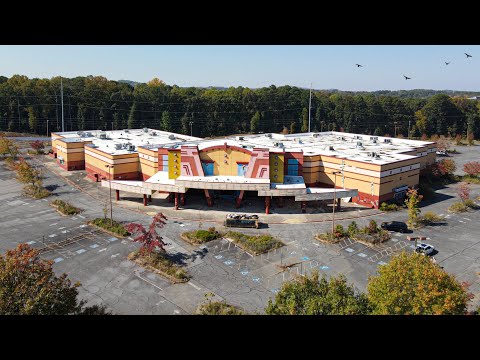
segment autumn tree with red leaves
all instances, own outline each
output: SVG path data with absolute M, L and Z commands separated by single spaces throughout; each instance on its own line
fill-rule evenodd
M 463 168 L 464 172 L 473 177 L 477 177 L 480 173 L 480 162 L 476 161 L 472 161 L 464 164 Z
M 42 141 L 36 140 L 37 141 L 30 142 L 30 146 L 35 150 L 37 154 L 39 154 L 43 153 L 43 149 L 45 148 L 44 143 Z
M 133 241 L 136 242 L 140 242 L 142 245 L 140 250 L 149 254 L 158 247 L 160 252 L 166 252 L 165 247 L 167 244 L 163 242 L 163 238 L 157 233 L 157 228 L 162 229 L 166 224 L 165 220 L 168 219 L 161 213 L 157 213 L 153 218 L 148 230 L 141 224 L 137 223 L 131 223 L 125 226 L 126 230 L 134 235 L 138 234 Z

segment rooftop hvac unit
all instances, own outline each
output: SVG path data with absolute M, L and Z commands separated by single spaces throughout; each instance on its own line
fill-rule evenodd
M 391 143 L 391 139 L 384 139 L 384 143 Z
M 378 140 L 378 137 L 370 137 L 370 140 L 376 142 L 374 141 Z
M 116 145 L 115 143 L 115 149 L 118 150 L 122 149 L 122 144 L 121 143 L 117 143 Z
M 148 128 L 144 127 L 146 128 L 143 128 L 143 132 L 146 133 L 148 133 Z
M 126 133 L 129 133 L 130 132 L 129 129 L 124 129 L 125 134 Z
M 267 133 L 266 135 L 265 133 L 265 137 L 267 137 L 272 138 L 272 134 L 271 133 Z
M 107 134 L 103 132 L 104 133 L 99 133 L 98 138 L 101 139 L 107 139 Z
M 84 137 L 92 137 L 92 133 L 90 132 L 85 132 L 84 135 Z
M 152 136 L 156 136 L 157 134 L 154 130 L 151 134 Z
M 318 138 L 320 135 L 321 134 L 315 133 L 312 135 L 314 138 Z
M 356 146 L 359 147 L 363 147 L 363 146 L 362 142 L 358 141 L 357 140 Z
M 237 135 L 236 140 L 240 141 L 244 140 L 244 137 L 242 136 L 238 136 Z
M 127 150 L 130 151 L 135 151 L 135 146 L 130 144 L 127 146 Z
M 83 132 L 84 131 L 77 131 L 77 135 L 82 136 Z
M 170 134 L 168 138 L 171 140 L 175 140 L 175 135 L 174 134 Z
M 327 147 L 329 151 L 334 151 L 334 147 L 333 146 L 329 146 Z

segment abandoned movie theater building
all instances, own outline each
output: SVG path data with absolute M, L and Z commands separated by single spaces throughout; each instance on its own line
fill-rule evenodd
M 403 198 L 408 188 L 418 186 L 420 172 L 436 160 L 436 143 L 430 142 L 336 132 L 306 133 L 285 135 L 271 133 L 230 137 L 210 140 L 145 128 L 128 130 L 63 132 L 52 133 L 52 150 L 59 166 L 66 170 L 86 170 L 88 178 L 115 189 L 118 201 L 121 192 L 143 194 L 144 206 L 151 200 L 151 195 L 156 192 L 168 193 L 169 199 L 178 210 L 179 203 L 185 207 L 185 199 L 191 190 L 204 194 L 207 205 L 212 206 L 215 194 L 228 194 L 232 199 L 232 205 L 240 206 L 245 195 L 263 197 L 267 215 L 273 198 L 281 207 L 286 197 L 299 202 L 304 212 L 308 202 L 312 201 L 337 199 L 337 207 L 341 199 L 376 208 L 384 201 Z

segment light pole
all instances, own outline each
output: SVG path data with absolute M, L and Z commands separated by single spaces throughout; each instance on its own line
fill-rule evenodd
M 109 170 L 109 188 L 110 206 L 111 224 L 112 227 L 113 225 L 113 212 L 112 208 L 113 208 L 112 202 L 111 187 L 111 176 L 110 169 L 114 168 L 114 166 L 112 165 L 107 165 L 109 164 L 105 165 Z
M 334 196 L 333 200 L 332 217 L 332 236 L 334 235 L 335 227 L 335 216 L 336 198 L 336 175 L 342 172 L 340 171 L 335 171 L 333 172 L 334 176 Z
M 193 121 L 190 121 L 189 123 L 191 130 L 191 136 L 193 136 L 193 126 L 192 128 L 193 124 Z
M 49 135 L 49 130 L 48 132 L 49 128 L 49 121 L 47 118 L 47 138 Z

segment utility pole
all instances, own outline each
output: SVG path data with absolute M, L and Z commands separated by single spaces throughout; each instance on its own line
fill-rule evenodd
M 113 226 L 113 206 L 112 202 L 111 185 L 111 174 L 110 169 L 114 167 L 114 165 L 110 165 L 108 164 L 104 166 L 109 168 L 109 188 L 110 206 L 110 210 L 111 226 Z
M 49 122 L 49 119 L 47 119 L 47 138 L 49 135 L 49 124 L 48 126 Z
M 411 136 L 409 135 L 411 135 L 410 132 L 410 126 L 411 120 L 409 120 L 408 125 L 408 138 L 409 140 Z
M 397 135 L 397 121 L 394 121 L 394 132 L 395 136 L 394 134 L 395 138 Z
M 337 174 L 343 172 L 341 171 L 335 171 L 334 173 L 333 171 L 334 177 L 334 196 L 333 200 L 332 217 L 332 236 L 334 235 L 335 231 L 335 217 L 336 199 L 336 176 Z
M 191 136 L 193 136 L 193 126 L 192 128 L 193 124 L 193 121 L 190 121 L 189 124 L 191 128 Z
M 56 107 L 55 105 L 56 113 L 56 129 L 58 132 L 59 126 L 58 109 L 58 97 L 55 91 L 55 97 Z
M 312 82 L 310 88 L 309 106 L 309 115 L 308 132 L 312 131 L 311 130 L 311 108 L 312 92 Z
M 112 128 L 112 132 L 114 129 L 114 122 L 111 122 Z
M 18 130 L 21 131 L 21 119 L 20 112 L 19 99 L 17 95 L 17 104 L 19 121 L 19 125 Z
M 63 82 L 62 77 L 60 77 L 61 81 L 61 103 L 62 125 L 62 132 L 64 132 L 65 131 L 64 126 L 64 114 L 63 97 Z

